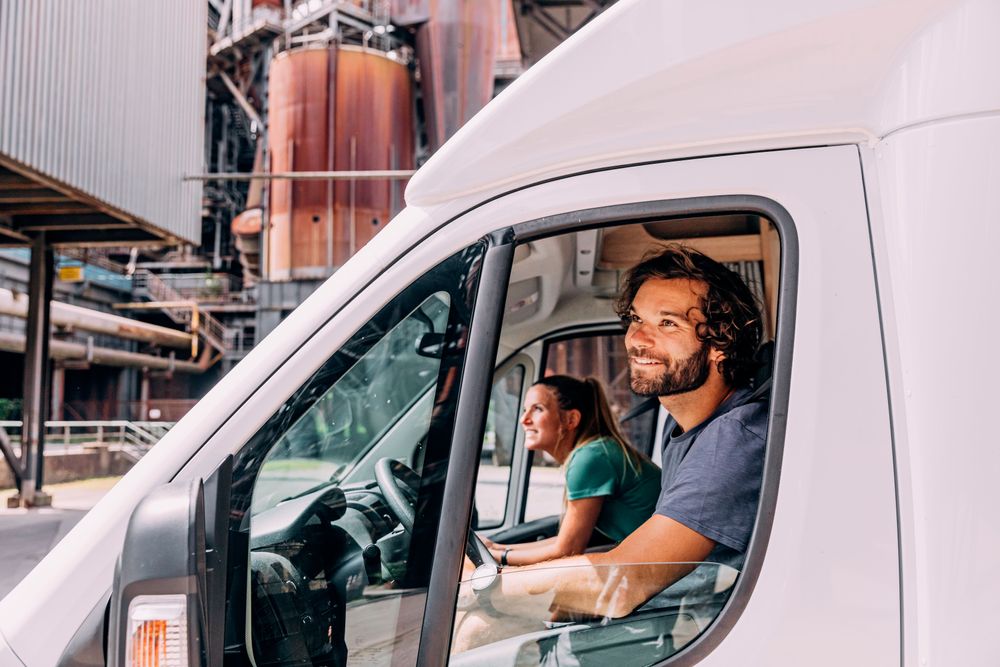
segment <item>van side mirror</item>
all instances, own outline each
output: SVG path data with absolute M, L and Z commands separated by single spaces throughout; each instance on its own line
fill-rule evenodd
M 207 664 L 205 524 L 203 483 L 198 481 L 168 484 L 155 489 L 136 506 L 129 521 L 122 551 L 116 567 L 109 627 L 109 665 L 116 667 L 174 664 L 200 667 Z
M 444 344 L 445 338 L 443 334 L 430 332 L 423 334 L 417 342 L 416 347 L 416 352 L 418 356 L 435 359 L 441 359 L 444 355 Z
M 417 355 L 425 358 L 442 359 L 447 355 L 453 355 L 461 352 L 460 341 L 454 340 L 449 341 L 445 333 L 437 333 L 431 332 L 422 335 L 416 344 L 416 350 Z

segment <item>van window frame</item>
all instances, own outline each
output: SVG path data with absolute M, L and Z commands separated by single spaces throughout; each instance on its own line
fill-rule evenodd
M 671 218 L 738 213 L 756 213 L 774 224 L 780 242 L 775 343 L 765 459 L 758 510 L 742 571 L 728 600 L 709 628 L 679 652 L 660 663 L 675 666 L 694 665 L 714 650 L 732 629 L 750 600 L 765 558 L 777 499 L 787 419 L 798 283 L 799 254 L 797 233 L 792 217 L 782 205 L 768 197 L 736 194 L 647 201 L 569 211 L 520 223 L 494 233 L 493 238 L 503 237 L 503 245 L 493 245 L 491 253 L 506 249 L 507 275 L 498 276 L 501 262 L 484 264 L 476 310 L 492 308 L 491 317 L 472 318 L 466 372 L 476 372 L 478 364 L 472 356 L 472 346 L 496 350 L 514 246 L 571 232 L 626 225 Z M 459 568 L 449 561 L 459 561 L 469 522 L 444 522 L 439 530 L 434 569 L 428 589 L 424 623 L 432 619 L 436 627 L 453 627 Z M 477 417 L 466 410 L 468 421 L 479 420 L 481 428 L 471 434 L 474 446 L 462 446 L 457 423 L 446 488 L 467 487 L 467 494 L 445 496 L 453 501 L 456 518 L 470 515 L 485 412 Z M 421 664 L 447 664 L 451 632 L 426 633 L 421 634 L 419 657 Z M 479 393 L 478 401 L 468 396 L 472 404 L 488 402 L 494 359 L 477 387 L 468 386 L 469 391 Z M 466 391 L 464 375 L 458 407 L 461 416 Z M 500 309 L 496 304 L 498 290 Z
M 461 374 L 451 445 L 440 512 L 451 519 L 438 524 L 430 578 L 427 588 L 416 663 L 420 665 L 446 664 L 448 659 L 458 583 L 471 523 L 471 516 L 490 394 L 492 387 L 505 301 L 514 254 L 513 231 L 507 226 L 484 237 L 487 247 L 483 260 L 469 328 L 464 367 Z M 448 632 L 425 632 L 430 628 L 449 628 Z

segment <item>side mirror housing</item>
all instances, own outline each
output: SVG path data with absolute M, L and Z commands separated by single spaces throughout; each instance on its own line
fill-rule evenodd
M 164 664 L 175 664 L 193 667 L 207 665 L 207 597 L 205 517 L 203 483 L 199 480 L 188 483 L 172 483 L 157 488 L 139 503 L 130 518 L 121 555 L 117 564 L 112 598 L 108 640 L 108 664 L 115 667 L 141 667 Z
M 432 332 L 421 335 L 423 336 L 417 341 L 415 350 L 417 355 L 422 357 L 436 359 L 442 359 L 446 356 L 451 356 L 460 353 L 460 349 L 458 341 L 449 341 L 445 333 L 436 333 Z

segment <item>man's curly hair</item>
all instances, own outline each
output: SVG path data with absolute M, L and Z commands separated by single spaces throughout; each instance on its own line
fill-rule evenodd
M 650 278 L 669 279 L 687 279 L 703 283 L 707 288 L 706 294 L 701 298 L 699 306 L 706 319 L 695 331 L 700 339 L 724 354 L 724 358 L 719 364 L 719 369 L 728 386 L 741 386 L 750 382 L 756 368 L 755 356 L 761 343 L 763 332 L 761 312 L 754 296 L 738 274 L 700 252 L 678 244 L 670 244 L 646 255 L 641 262 L 624 274 L 621 294 L 615 304 L 615 311 L 625 324 L 629 322 L 632 303 L 641 285 Z

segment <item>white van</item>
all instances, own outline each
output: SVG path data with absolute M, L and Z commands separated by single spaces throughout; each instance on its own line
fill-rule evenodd
M 519 79 L 467 125 L 411 180 L 406 210 L 242 361 L 0 604 L 0 666 L 443 664 L 991 665 L 1000 663 L 995 555 L 1000 554 L 1000 529 L 987 513 L 1000 505 L 1000 440 L 989 423 L 1000 365 L 989 341 L 1000 325 L 996 304 L 1000 165 L 1000 4 L 992 0 L 885 0 L 721 2 L 622 0 Z M 624 413 L 632 406 L 621 386 L 620 327 L 611 308 L 619 274 L 651 248 L 670 240 L 684 242 L 741 271 L 763 302 L 774 347 L 766 460 L 755 529 L 741 572 L 718 572 L 707 595 L 723 596 L 722 608 L 707 616 L 682 606 L 539 626 L 453 655 L 451 641 L 466 554 L 478 554 L 468 527 L 510 542 L 536 539 L 554 532 L 562 503 L 558 472 L 529 456 L 513 423 L 528 385 L 548 370 L 603 376 Z M 653 410 L 627 422 L 633 444 L 656 459 L 662 415 Z

